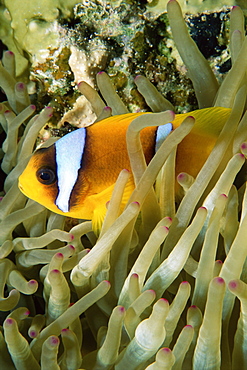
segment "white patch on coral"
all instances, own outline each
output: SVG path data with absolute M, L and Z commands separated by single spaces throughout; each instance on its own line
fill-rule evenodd
M 76 127 L 84 127 L 88 126 L 93 123 L 96 119 L 97 117 L 95 113 L 93 111 L 91 105 L 88 100 L 84 96 L 80 96 L 76 101 L 73 106 L 73 108 L 64 114 L 62 118 L 58 124 L 58 127 L 60 127 L 65 123 L 63 122 L 68 122 L 72 125 Z
M 95 87 L 95 74 L 100 70 L 104 69 L 106 64 L 107 54 L 106 46 L 102 43 L 96 45 L 92 43 L 90 46 L 90 54 L 84 50 L 80 50 L 74 46 L 71 46 L 71 55 L 68 62 L 72 71 L 74 75 L 75 81 L 75 85 L 82 81 L 87 82 L 90 86 Z M 80 96 L 76 101 L 73 107 L 69 112 L 65 113 L 62 119 L 59 123 L 59 126 L 66 122 L 66 121 L 75 126 L 82 127 L 87 126 L 91 124 L 95 121 L 97 117 L 93 111 L 90 103 L 84 96 Z
M 70 46 L 71 54 L 69 60 L 69 64 L 73 73 L 74 73 L 75 81 L 77 83 L 84 81 L 93 87 L 94 87 L 95 75 L 96 72 L 105 67 L 106 63 L 107 56 L 108 54 L 105 45 L 102 43 L 95 45 L 94 46 L 93 41 L 90 46 L 90 54 L 84 50 L 80 50 L 74 46 Z

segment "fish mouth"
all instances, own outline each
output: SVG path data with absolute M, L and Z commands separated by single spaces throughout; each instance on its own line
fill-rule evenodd
M 19 180 L 18 182 L 18 187 L 23 193 L 23 187 L 20 182 Z
M 19 181 L 18 183 L 18 187 L 21 192 L 26 196 L 26 194 L 23 187 Z

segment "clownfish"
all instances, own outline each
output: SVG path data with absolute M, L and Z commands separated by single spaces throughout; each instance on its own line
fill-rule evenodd
M 106 203 L 110 200 L 114 185 L 121 170 L 126 169 L 131 170 L 126 145 L 126 132 L 129 125 L 136 117 L 143 113 L 130 113 L 110 117 L 97 122 L 88 127 L 80 128 L 69 133 L 47 148 L 41 148 L 35 151 L 23 173 L 19 176 L 19 189 L 28 197 L 43 205 L 50 210 L 56 213 L 75 218 L 93 220 L 100 225 L 106 212 Z M 141 131 L 141 140 L 145 157 L 147 164 L 151 160 L 157 149 L 169 133 L 177 128 L 187 116 L 194 116 L 195 124 L 192 130 L 178 146 L 176 157 L 176 176 L 181 172 L 186 172 L 195 177 L 199 171 L 213 148 L 219 134 L 230 114 L 231 109 L 219 107 L 212 107 L 176 115 L 172 122 L 158 127 L 147 127 Z M 129 197 L 134 189 L 134 183 L 132 175 L 127 190 Z

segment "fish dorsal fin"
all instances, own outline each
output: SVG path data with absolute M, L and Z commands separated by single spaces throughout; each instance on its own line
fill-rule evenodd
M 176 129 L 183 121 L 186 117 L 191 116 L 195 118 L 195 124 L 193 128 L 193 132 L 203 135 L 217 136 L 219 135 L 231 112 L 231 108 L 219 107 L 210 107 L 206 108 L 200 109 L 186 113 L 181 114 L 177 114 L 173 122 L 173 128 Z
M 75 184 L 77 180 L 78 175 L 78 171 L 81 166 L 81 162 L 85 146 L 86 134 L 86 128 L 80 128 L 66 135 L 60 139 L 55 143 L 56 155 L 58 190 L 58 195 L 55 204 L 61 211 L 65 212 L 69 212 L 69 202 L 71 193 Z
M 172 123 L 168 123 L 157 127 L 156 135 L 155 152 L 157 152 L 157 151 L 163 142 L 170 133 L 171 132 L 173 128 Z

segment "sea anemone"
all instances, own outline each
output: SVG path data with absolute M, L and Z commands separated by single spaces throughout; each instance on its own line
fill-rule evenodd
M 175 147 L 190 131 L 194 123 L 193 117 L 189 117 L 168 138 L 147 166 L 143 159 L 139 139 L 141 129 L 151 124 L 147 115 L 142 115 L 133 122 L 127 136 L 130 150 L 129 154 L 136 185 L 125 209 L 120 212 L 121 198 L 130 174 L 124 169 L 119 175 L 99 237 L 94 234 L 91 221 L 71 222 L 63 216 L 54 214 L 35 202 L 27 199 L 18 189 L 17 182 L 35 147 L 38 134 L 52 115 L 52 108 L 46 107 L 34 117 L 35 106 L 31 105 L 25 84 L 15 81 L 15 55 L 9 51 L 5 52 L 0 69 L 0 84 L 8 99 L 0 105 L 0 122 L 6 137 L 2 146 L 2 168 L 6 175 L 0 209 L 0 261 L 1 289 L 0 308 L 3 325 L 0 334 L 0 369 L 118 369 L 243 369 L 247 367 L 246 345 L 247 341 L 246 306 L 247 289 L 246 258 L 247 196 L 245 186 L 244 166 L 247 144 L 246 92 L 247 40 L 244 36 L 244 18 L 240 7 L 233 7 L 231 13 L 230 48 L 233 65 L 220 86 L 208 64 L 189 35 L 178 2 L 169 0 L 167 10 L 174 40 L 194 86 L 199 108 L 215 106 L 232 108 L 231 113 L 211 153 L 196 178 L 184 172 L 174 179 Z M 89 100 L 99 120 L 112 114 L 126 113 L 127 109 L 115 91 L 107 74 L 101 71 L 97 76 L 97 84 L 100 94 L 85 82 L 79 84 L 78 89 Z M 144 76 L 137 76 L 134 81 L 147 104 L 160 121 L 172 106 Z M 178 203 L 174 195 L 175 180 L 179 183 L 182 196 Z M 54 139 L 50 139 L 43 145 L 48 145 Z

